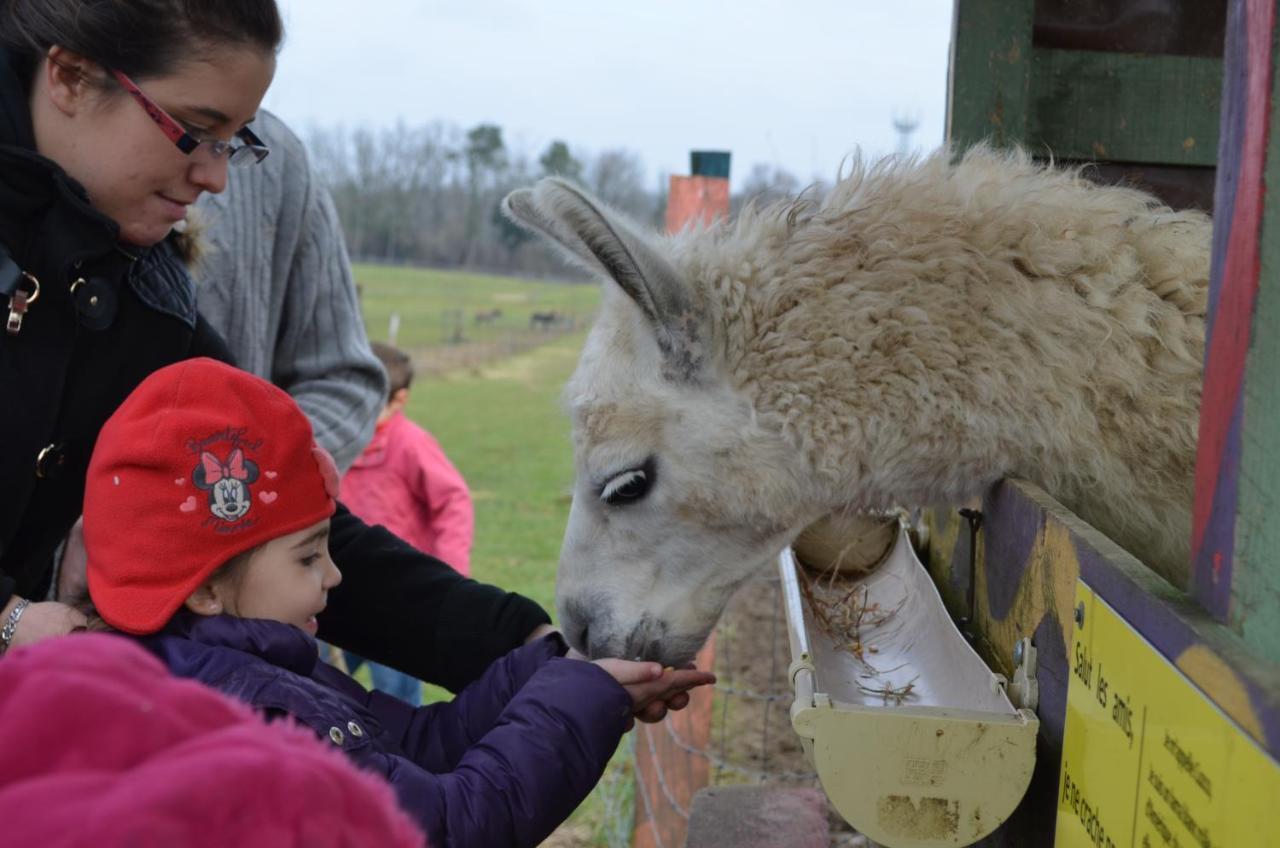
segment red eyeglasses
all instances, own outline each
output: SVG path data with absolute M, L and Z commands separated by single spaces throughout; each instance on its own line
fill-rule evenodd
M 184 154 L 191 155 L 198 150 L 203 150 L 213 158 L 226 158 L 231 166 L 242 167 L 259 164 L 270 152 L 265 143 L 246 126 L 234 134 L 244 143 L 235 147 L 231 142 L 214 139 L 200 139 L 188 132 L 172 117 L 145 94 L 128 76 L 117 70 L 111 72 L 124 89 L 132 95 L 161 130 Z

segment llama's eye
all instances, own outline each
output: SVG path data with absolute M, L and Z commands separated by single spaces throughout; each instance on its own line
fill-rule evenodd
M 608 505 L 621 505 L 639 500 L 647 494 L 650 486 L 650 474 L 645 468 L 635 468 L 623 472 L 610 479 L 603 487 L 600 493 L 600 499 Z

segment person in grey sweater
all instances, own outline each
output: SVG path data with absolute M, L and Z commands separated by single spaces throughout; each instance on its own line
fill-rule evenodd
M 370 439 L 386 392 L 386 375 L 369 347 L 340 224 L 330 196 L 315 174 L 303 143 L 276 115 L 260 109 L 251 126 L 272 152 L 257 168 L 229 169 L 227 190 L 219 194 L 205 193 L 197 205 L 206 251 L 195 269 L 198 310 L 226 340 L 240 367 L 284 388 L 308 415 L 319 443 L 331 453 L 342 471 L 349 467 Z

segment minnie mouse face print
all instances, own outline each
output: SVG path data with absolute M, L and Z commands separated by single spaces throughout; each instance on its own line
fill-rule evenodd
M 216 517 L 226 522 L 237 522 L 247 514 L 252 505 L 252 498 L 249 486 L 258 479 L 259 471 L 257 464 L 245 457 L 243 451 L 237 447 L 228 454 L 225 461 L 212 452 L 203 450 L 199 461 L 192 473 L 192 481 L 196 487 L 207 492 L 209 510 Z

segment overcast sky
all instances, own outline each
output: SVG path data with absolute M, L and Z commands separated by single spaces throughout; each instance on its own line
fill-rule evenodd
M 894 117 L 918 118 L 912 147 L 929 150 L 941 143 L 944 127 L 946 73 L 952 0 L 682 0 L 437 0 L 280 0 L 288 30 L 276 77 L 264 103 L 305 135 L 312 126 L 383 127 L 402 121 L 410 127 L 438 120 L 468 128 L 484 121 L 502 125 L 508 146 L 536 156 L 551 140 L 562 139 L 581 152 L 627 147 L 641 156 L 651 175 L 688 173 L 690 149 L 731 150 L 735 186 L 756 162 L 784 167 L 803 180 L 833 176 L 843 156 L 857 148 L 876 156 L 897 149 Z

